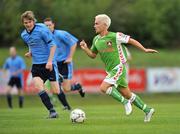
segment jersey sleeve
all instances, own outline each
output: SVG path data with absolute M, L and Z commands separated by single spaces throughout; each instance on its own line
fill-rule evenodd
M 116 42 L 119 44 L 124 43 L 128 43 L 128 42 L 130 38 L 130 36 L 128 35 L 126 35 L 120 32 L 119 31 L 116 35 Z
M 75 45 L 78 41 L 78 39 L 69 33 L 68 32 L 64 32 L 63 37 L 62 39 L 65 44 L 71 46 Z
M 56 45 L 54 39 L 53 40 L 53 35 L 51 31 L 47 28 L 46 27 L 45 25 L 43 29 L 41 32 L 42 39 L 46 42 L 44 43 L 46 43 L 51 47 L 55 45 Z
M 92 46 L 91 47 L 91 51 L 94 53 L 98 53 L 98 51 L 95 45 L 96 40 L 96 36 L 93 40 Z
M 24 37 L 25 29 L 21 34 L 21 38 L 24 44 L 26 44 L 28 47 L 28 45 Z

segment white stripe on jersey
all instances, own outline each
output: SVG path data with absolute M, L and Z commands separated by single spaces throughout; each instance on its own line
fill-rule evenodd
M 123 43 L 128 42 L 130 37 L 121 33 L 118 32 L 116 35 L 116 42 L 118 51 L 119 57 L 120 62 L 124 64 L 125 62 L 126 64 L 127 59 L 123 51 L 123 49 L 121 43 Z

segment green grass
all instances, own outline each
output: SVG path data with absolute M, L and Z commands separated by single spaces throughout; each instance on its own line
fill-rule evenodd
M 134 49 L 130 48 L 131 56 L 132 54 L 132 59 L 130 62 L 130 66 L 133 67 L 143 68 L 152 67 L 176 67 L 180 66 L 180 55 L 179 57 L 180 50 L 163 50 L 165 49 L 157 50 L 160 52 L 157 54 L 148 54 L 141 51 L 137 49 Z M 81 49 L 78 49 L 76 53 L 74 58 L 75 68 L 85 68 L 83 67 L 92 68 L 104 68 L 104 66 L 101 60 L 100 59 L 99 54 L 96 59 L 91 59 L 88 57 L 86 55 Z
M 130 62 L 130 66 L 133 67 L 145 68 L 148 67 L 165 67 L 163 66 L 172 67 L 176 67 L 180 66 L 180 57 L 179 55 L 180 51 L 179 49 L 175 50 L 164 50 L 163 48 L 161 51 L 160 49 L 158 54 L 148 54 L 144 53 L 139 50 L 135 49 L 130 49 L 130 51 L 132 55 L 132 59 Z M 95 59 L 90 59 L 81 49 L 77 49 L 77 50 L 74 57 L 74 65 L 75 69 L 82 68 L 104 68 L 104 66 L 102 62 L 101 61 L 99 56 Z M 2 66 L 4 62 L 8 55 L 8 49 L 6 48 L 0 48 L 0 57 L 1 55 L 0 62 L 0 66 Z M 22 56 L 24 56 L 25 52 L 28 50 L 27 47 L 23 47 L 25 48 L 18 49 L 18 53 Z M 28 68 L 32 67 L 31 66 L 31 61 L 30 59 L 26 59 L 26 63 Z
M 56 108 L 61 118 L 50 120 L 44 118 L 47 116 L 47 112 L 40 102 L 40 99 L 36 96 L 26 96 L 25 101 L 25 106 L 23 109 L 19 109 L 17 105 L 17 98 L 14 99 L 14 106 L 15 108 L 11 110 L 7 108 L 4 96 L 0 96 L 0 134 L 40 134 L 86 134 L 121 134 L 179 134 L 180 122 L 180 99 L 179 94 L 169 94 L 171 95 L 163 94 L 165 95 L 160 94 L 150 95 L 152 94 L 140 95 L 147 103 L 155 108 L 156 112 L 151 122 L 149 123 L 144 123 L 143 120 L 144 116 L 143 112 L 134 107 L 133 106 L 134 112 L 129 118 L 124 115 L 124 110 L 121 104 L 119 104 L 110 97 L 103 95 L 98 94 L 96 95 L 87 95 L 86 98 L 80 98 L 79 95 L 68 95 L 68 98 L 73 108 L 80 108 L 85 111 L 87 116 L 87 120 L 82 124 L 72 124 L 69 119 L 69 112 L 61 110 L 58 102 Z
M 180 66 L 180 59 L 179 52 L 180 54 L 180 49 L 174 50 L 169 50 L 165 49 L 164 51 L 164 49 L 158 50 L 160 52 L 156 54 L 150 54 L 144 53 L 136 49 L 132 49 L 130 50 L 132 54 L 132 60 L 130 61 L 130 65 L 133 67 L 176 67 Z

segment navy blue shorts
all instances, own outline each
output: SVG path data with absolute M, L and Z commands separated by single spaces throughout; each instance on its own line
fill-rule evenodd
M 63 76 L 64 79 L 72 79 L 73 71 L 73 63 L 72 62 L 70 63 L 64 63 L 64 61 L 60 61 L 62 62 L 57 62 L 58 69 L 59 73 Z
M 46 80 L 53 81 L 58 81 L 59 76 L 58 78 L 58 72 L 57 65 L 55 64 L 53 64 L 53 69 L 54 70 L 50 71 L 49 70 L 45 68 L 46 64 L 33 64 L 32 67 L 31 72 L 33 77 L 39 77 L 45 82 Z
M 11 77 L 8 83 L 9 86 L 11 87 L 15 86 L 19 89 L 23 89 L 22 88 L 21 78 L 17 77 Z

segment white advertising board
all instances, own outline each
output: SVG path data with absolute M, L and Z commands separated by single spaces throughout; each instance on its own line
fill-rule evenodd
M 147 71 L 147 91 L 150 92 L 180 92 L 180 68 L 148 68 Z

